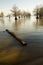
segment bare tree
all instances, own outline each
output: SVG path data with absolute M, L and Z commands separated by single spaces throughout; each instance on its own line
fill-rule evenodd
M 35 8 L 34 10 L 34 14 L 38 20 L 39 17 L 40 18 L 42 18 L 43 16 L 43 6 L 39 6 Z
M 39 18 L 42 18 L 43 16 L 43 7 L 40 7 L 39 12 Z
M 16 5 L 12 7 L 11 11 L 13 16 L 15 16 L 15 20 L 17 20 L 18 13 L 19 11 L 19 9 Z
M 25 17 L 29 17 L 31 15 L 30 12 L 26 11 L 23 11 L 23 16 Z

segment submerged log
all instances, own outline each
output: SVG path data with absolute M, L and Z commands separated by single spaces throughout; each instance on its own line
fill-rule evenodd
M 24 46 L 28 44 L 27 43 L 16 35 L 15 33 L 10 31 L 11 30 L 6 29 L 7 32 L 11 35 L 18 41 Z

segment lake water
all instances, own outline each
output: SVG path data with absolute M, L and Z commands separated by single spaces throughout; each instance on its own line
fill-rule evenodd
M 38 19 L 38 20 L 33 16 L 30 17 L 32 18 L 24 18 L 26 19 L 23 18 L 19 20 L 16 20 L 15 22 L 14 17 L 12 17 L 9 19 L 8 17 L 0 18 L 0 31 L 6 31 L 4 30 L 8 29 L 12 31 L 17 33 L 18 34 L 23 36 L 24 34 L 24 36 L 30 34 L 34 33 L 35 34 L 40 34 L 38 33 L 42 34 L 43 32 L 43 19 Z
M 15 22 L 14 17 L 11 17 L 11 19 L 7 18 L 9 17 L 0 18 L 0 65 L 7 65 L 5 64 L 10 65 L 14 65 L 12 64 L 17 65 L 43 65 L 43 19 L 38 19 L 38 20 L 33 16 L 30 17 L 32 18 L 24 18 L 26 19 L 23 18 L 19 20 L 16 20 Z M 19 44 L 19 42 L 4 30 L 8 29 L 16 33 L 19 37 L 23 39 L 27 42 L 27 46 L 22 46 L 20 42 Z M 3 31 L 5 32 L 2 32 Z
M 15 21 L 13 16 L 12 18 L 11 16 L 10 20 L 8 17 L 0 18 L 0 31 L 6 31 L 4 30 L 8 29 L 18 34 L 18 36 L 22 38 L 22 39 L 26 39 L 27 42 L 29 42 L 30 40 L 30 43 L 37 43 L 35 42 L 39 43 L 43 43 L 43 19 L 37 19 L 33 16 L 29 17 L 31 18 L 22 18 Z M 28 41 L 28 40 L 29 40 L 29 41 Z

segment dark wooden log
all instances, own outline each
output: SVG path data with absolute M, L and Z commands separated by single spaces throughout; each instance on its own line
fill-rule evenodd
M 28 44 L 27 43 L 16 35 L 15 33 L 10 31 L 11 30 L 6 29 L 7 32 L 11 35 L 18 41 L 24 46 Z

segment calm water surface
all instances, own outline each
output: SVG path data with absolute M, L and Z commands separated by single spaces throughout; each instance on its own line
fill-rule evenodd
M 38 19 L 38 20 L 34 18 L 36 17 L 32 16 L 31 18 L 27 18 L 18 20 L 17 19 L 16 22 L 12 16 L 10 20 L 8 17 L 0 18 L 0 31 L 5 31 L 7 29 L 12 30 L 10 31 L 16 32 L 21 35 L 23 36 L 24 34 L 24 36 L 28 34 L 34 33 L 35 34 L 40 34 L 38 33 L 42 34 L 43 32 L 43 19 Z
M 8 29 L 18 34 L 18 36 L 22 38 L 22 39 L 26 39 L 27 42 L 32 43 L 41 43 L 39 44 L 43 43 L 43 19 L 38 19 L 38 20 L 33 16 L 30 17 L 32 18 L 24 18 L 26 19 L 22 18 L 15 21 L 13 16 L 12 18 L 11 16 L 10 20 L 8 17 L 0 18 L 0 31 L 6 31 L 4 30 Z M 41 44 L 41 46 L 42 46 L 42 45 Z
M 15 21 L 13 17 L 11 17 L 10 21 L 9 18 L 5 17 L 4 18 L 0 18 L 0 59 L 0 64 L 2 65 L 6 65 L 6 63 L 9 63 L 7 65 L 13 65 L 14 62 L 14 65 L 43 65 L 43 19 L 38 19 L 37 21 L 33 15 L 31 18 L 27 18 L 18 20 Z M 10 36 L 12 35 L 9 34 L 4 30 L 8 29 L 16 33 L 23 39 L 27 42 L 27 46 L 23 46 L 14 38 Z M 1 31 L 5 31 L 3 32 L 1 32 Z

